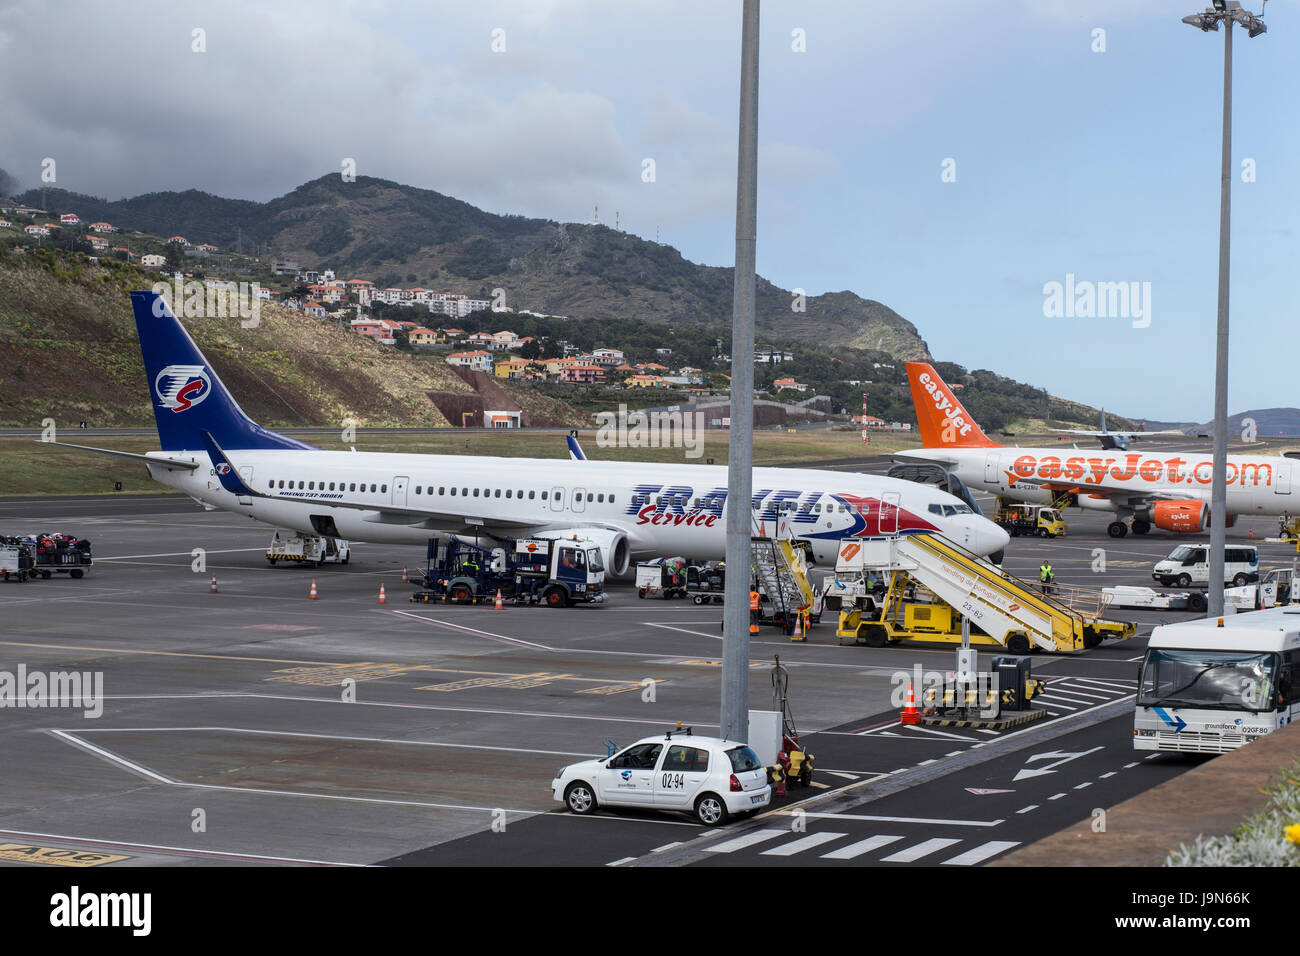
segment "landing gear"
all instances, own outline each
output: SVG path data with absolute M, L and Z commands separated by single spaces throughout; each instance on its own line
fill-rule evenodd
M 1151 526 L 1149 522 L 1143 519 L 1135 518 L 1132 522 L 1131 530 L 1136 535 L 1146 535 L 1150 530 Z
M 1107 528 L 1108 535 L 1113 538 L 1121 538 L 1127 535 L 1128 529 L 1127 525 L 1123 522 L 1118 520 L 1110 523 Z

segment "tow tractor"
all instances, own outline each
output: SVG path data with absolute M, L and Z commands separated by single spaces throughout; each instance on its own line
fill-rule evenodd
M 1068 528 L 1059 510 L 1050 506 L 1009 502 L 999 497 L 994 521 L 1013 537 L 1022 536 L 1057 537 L 1067 534 Z
M 20 538 L 7 538 L 0 538 L 0 576 L 6 582 L 13 579 L 23 583 L 30 577 L 35 577 L 33 549 Z
M 701 605 L 708 603 L 720 604 L 724 602 L 725 582 L 725 564 L 718 562 L 709 562 L 702 565 L 689 565 L 686 569 L 686 592 L 691 595 L 694 604 Z
M 350 556 L 350 544 L 342 539 L 284 532 L 277 529 L 266 551 L 266 556 L 272 567 L 279 561 L 287 561 L 302 564 L 310 564 L 319 567 L 326 563 L 348 564 Z
M 494 603 L 497 595 L 517 605 L 542 603 L 557 608 L 579 603 L 604 604 L 604 568 L 600 546 L 579 540 L 542 538 L 471 540 L 457 535 L 444 540 L 429 538 L 427 549 L 427 564 L 423 577 L 414 581 L 419 590 L 409 598 L 412 602 L 472 604 Z
M 636 586 L 638 598 L 661 597 L 666 600 L 676 598 L 685 598 L 687 593 L 687 577 L 685 560 L 680 557 L 662 557 L 638 563 L 636 567 Z

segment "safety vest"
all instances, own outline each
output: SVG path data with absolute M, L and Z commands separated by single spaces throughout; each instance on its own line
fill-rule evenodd
M 1040 568 L 1040 581 L 1044 583 L 1050 582 L 1053 577 L 1053 570 L 1049 563 L 1044 563 Z
M 751 611 L 758 611 L 760 606 L 760 596 L 758 592 L 752 590 L 750 593 L 750 602 L 749 606 Z

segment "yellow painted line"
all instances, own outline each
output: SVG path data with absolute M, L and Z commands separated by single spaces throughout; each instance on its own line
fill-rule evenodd
M 722 667 L 722 660 L 711 660 L 699 659 L 697 660 L 683 660 L 675 662 L 679 665 L 712 666 Z M 771 666 L 763 662 L 750 662 L 749 667 L 756 668 L 766 666 Z
M 18 862 L 76 867 L 91 867 L 131 859 L 128 855 L 111 854 L 14 843 L 0 843 L 0 859 Z
M 296 664 L 329 666 L 336 662 L 285 659 L 274 659 L 228 655 L 203 654 L 188 652 L 173 652 L 94 646 L 44 644 L 21 642 L 0 642 L 0 646 L 25 647 L 43 649 L 85 651 L 108 653 L 174 657 L 266 663 Z

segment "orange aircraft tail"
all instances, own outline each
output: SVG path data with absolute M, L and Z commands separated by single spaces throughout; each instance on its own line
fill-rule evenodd
M 1000 447 L 997 443 L 988 438 L 963 407 L 951 389 L 928 363 L 906 363 L 908 378 L 923 444 L 925 448 L 962 447 Z

